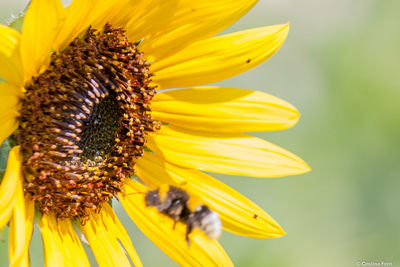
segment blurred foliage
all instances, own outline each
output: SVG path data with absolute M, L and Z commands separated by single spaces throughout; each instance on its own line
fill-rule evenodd
M 399 20 L 400 1 L 394 0 L 326 0 L 261 0 L 251 12 L 225 32 L 269 24 L 291 22 L 291 31 L 284 47 L 265 64 L 247 73 L 217 84 L 266 91 L 296 104 L 303 116 L 297 126 L 287 131 L 255 134 L 291 150 L 306 160 L 314 170 L 306 175 L 275 179 L 257 179 L 213 174 L 257 203 L 273 216 L 289 234 L 281 238 L 268 240 L 256 240 L 225 233 L 220 239 L 236 266 L 274 266 L 279 267 L 356 266 L 357 261 L 379 261 L 392 262 L 394 267 L 400 264 L 400 215 L 398 211 L 400 179 L 400 104 L 400 48 Z M 130 233 L 133 242 L 145 266 L 176 266 L 138 231 L 117 202 L 113 202 L 120 218 Z M 31 246 L 32 266 L 43 266 L 40 232 L 36 230 Z M 0 258 L 7 257 L 7 232 L 3 231 L 0 243 Z M 6 14 L 6 4 L 2 3 L 2 14 Z M 1 168 L 5 157 L 0 160 Z
M 24 10 L 20 12 L 15 15 L 12 15 L 9 19 L 8 23 L 9 27 L 16 29 L 17 31 L 21 31 L 22 29 L 23 22 L 26 11 L 28 7 L 28 4 Z

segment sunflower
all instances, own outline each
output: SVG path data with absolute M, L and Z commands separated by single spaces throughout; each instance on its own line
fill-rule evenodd
M 309 170 L 308 166 L 297 156 L 264 140 L 247 135 L 241 132 L 282 130 L 291 127 L 298 121 L 299 113 L 292 105 L 269 94 L 237 88 L 197 87 L 226 79 L 246 71 L 263 62 L 276 52 L 286 38 L 289 28 L 288 24 L 262 27 L 214 37 L 247 12 L 258 1 L 252 0 L 170 0 L 166 1 L 128 0 L 100 1 L 74 0 L 66 9 L 59 0 L 31 0 L 20 32 L 6 26 L 0 26 L 0 75 L 4 80 L 0 85 L 0 143 L 13 143 L 0 190 L 0 229 L 9 224 L 9 260 L 11 266 L 29 266 L 29 246 L 34 224 L 38 224 L 42 236 L 46 266 L 90 266 L 81 241 L 88 243 L 100 266 L 130 266 L 130 259 L 135 266 L 142 265 L 127 233 L 114 212 L 110 201 L 117 198 L 136 225 L 157 245 L 178 264 L 188 266 L 230 266 L 231 261 L 217 241 L 210 239 L 197 228 L 189 235 L 190 245 L 184 239 L 187 227 L 145 203 L 145 193 L 167 185 L 176 187 L 191 196 L 196 196 L 208 207 L 219 214 L 224 230 L 240 235 L 258 238 L 281 237 L 285 232 L 267 213 L 242 195 L 205 173 L 210 172 L 257 177 L 276 177 L 303 173 Z

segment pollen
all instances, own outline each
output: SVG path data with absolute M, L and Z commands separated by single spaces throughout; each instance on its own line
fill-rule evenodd
M 137 48 L 137 44 L 129 42 L 122 29 L 106 24 L 102 30 L 89 29 L 82 38 L 77 38 L 62 52 L 53 54 L 49 66 L 46 71 L 34 78 L 26 88 L 26 94 L 20 113 L 21 125 L 15 136 L 20 145 L 23 158 L 24 186 L 25 193 L 35 201 L 40 211 L 46 214 L 53 213 L 59 218 L 80 218 L 83 223 L 90 218 L 90 213 L 99 211 L 101 204 L 108 201 L 120 191 L 122 179 L 134 175 L 134 163 L 143 153 L 148 132 L 156 131 L 160 127 L 159 123 L 151 119 L 150 103 L 156 89 L 150 85 L 152 75 L 142 53 Z

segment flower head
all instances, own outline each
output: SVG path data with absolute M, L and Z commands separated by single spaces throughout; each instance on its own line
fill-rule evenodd
M 7 168 L 0 187 L 0 230 L 9 222 L 10 229 L 9 248 L 11 265 L 29 265 L 28 252 L 36 212 L 43 239 L 46 265 L 90 265 L 76 231 L 82 232 L 100 266 L 129 265 L 128 256 L 137 267 L 141 263 L 128 235 L 108 202 L 115 198 L 119 200 L 131 218 L 147 236 L 180 265 L 231 265 L 230 260 L 215 238 L 220 234 L 221 221 L 224 230 L 241 235 L 259 238 L 278 237 L 285 234 L 278 224 L 265 212 L 245 197 L 202 171 L 260 177 L 275 177 L 303 173 L 309 170 L 307 165 L 297 156 L 264 140 L 246 135 L 241 132 L 282 130 L 297 123 L 299 113 L 291 104 L 267 94 L 238 88 L 194 87 L 223 80 L 248 70 L 265 61 L 280 47 L 287 35 L 288 25 L 269 26 L 213 37 L 248 11 L 257 2 L 244 0 L 196 1 L 177 0 L 161 1 L 133 1 L 129 0 L 99 1 L 74 0 L 67 9 L 57 0 L 32 0 L 26 13 L 21 33 L 6 26 L 0 26 L 0 75 L 5 81 L 0 84 L 0 116 L 3 122 L 0 126 L 0 144 L 8 138 L 17 144 L 10 150 Z M 170 90 L 166 88 L 189 88 Z

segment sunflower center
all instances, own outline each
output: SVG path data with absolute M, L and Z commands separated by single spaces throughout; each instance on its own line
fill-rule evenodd
M 81 140 L 76 144 L 84 150 L 81 155 L 82 159 L 96 161 L 96 159 L 101 159 L 107 156 L 112 150 L 115 144 L 115 138 L 121 122 L 120 121 L 122 117 L 123 111 L 120 107 L 118 102 L 115 96 L 110 95 L 100 100 L 99 104 L 94 105 L 87 119 L 83 121 L 82 132 L 80 135 Z
M 159 124 L 151 119 L 150 102 L 155 92 L 154 88 L 149 85 L 151 81 L 148 65 L 135 45 L 128 40 L 122 29 L 107 25 L 100 31 L 89 29 L 83 37 L 75 39 L 63 52 L 53 54 L 48 69 L 37 77 L 26 88 L 26 94 L 21 110 L 21 125 L 16 135 L 17 140 L 20 144 L 23 157 L 24 189 L 36 202 L 41 212 L 46 214 L 53 213 L 60 218 L 80 218 L 84 223 L 89 217 L 91 212 L 100 209 L 102 203 L 107 202 L 120 191 L 122 179 L 134 174 L 135 160 L 143 154 L 147 132 L 154 131 L 159 128 Z

